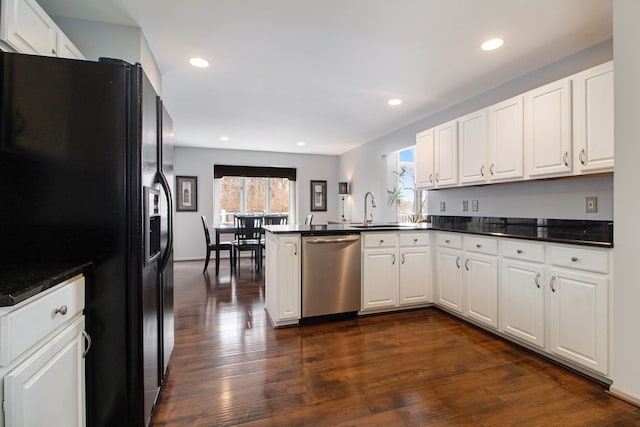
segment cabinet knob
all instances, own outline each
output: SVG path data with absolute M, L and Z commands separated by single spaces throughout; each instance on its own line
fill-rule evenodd
M 51 52 L 52 55 L 57 56 L 57 53 L 55 49 L 52 49 Z
M 540 284 L 539 281 L 541 274 L 542 273 L 538 272 L 537 273 L 535 277 L 535 283 L 538 289 L 540 288 Z
M 486 176 L 484 174 L 484 166 L 485 168 L 484 164 L 483 164 L 480 169 L 480 173 L 482 177 Z
M 572 258 L 571 256 L 571 261 L 574 262 L 578 261 L 578 258 L 574 256 Z
M 439 182 L 439 173 L 436 173 L 435 178 L 436 182 Z
M 379 243 L 380 241 L 380 244 L 384 243 L 384 240 L 382 239 L 380 239 Z
M 568 152 L 564 152 L 563 157 L 562 159 L 565 166 L 568 166 Z
M 414 243 L 417 243 L 419 241 L 417 240 L 419 239 L 415 238 L 413 239 Z
M 450 240 L 448 239 L 445 240 L 446 243 L 450 243 Z
M 495 166 L 493 162 L 490 166 L 490 172 L 492 176 L 495 174 L 495 169 L 494 171 Z
M 478 248 L 481 248 L 482 245 L 480 244 L 476 244 L 477 249 Z
M 585 165 L 585 149 L 582 149 L 579 154 L 579 159 L 581 164 L 584 165 Z
M 523 252 L 523 250 L 519 249 L 518 248 L 516 252 L 519 254 L 522 254 Z
M 456 260 L 456 265 L 459 270 L 460 267 L 460 257 L 457 257 Z
M 62 305 L 61 307 L 57 308 L 54 310 L 54 314 L 58 314 L 58 313 L 62 315 L 66 315 L 68 311 L 68 309 L 66 305 Z
M 433 183 L 433 174 L 431 174 L 430 173 L 429 178 L 430 183 Z
M 556 290 L 554 286 L 555 280 L 556 280 L 556 276 L 554 276 L 556 275 L 552 276 L 550 283 L 550 287 L 553 293 L 554 292 L 555 294 Z

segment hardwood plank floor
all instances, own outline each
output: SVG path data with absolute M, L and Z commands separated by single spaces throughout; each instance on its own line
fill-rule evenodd
M 179 262 L 175 266 L 176 343 L 166 384 L 160 396 L 152 422 L 153 426 L 443 426 L 625 426 L 640 425 L 640 409 L 607 394 L 601 386 L 479 330 L 435 308 L 366 317 L 331 323 L 273 330 L 264 311 L 264 282 L 262 273 L 253 271 L 248 261 L 243 261 L 239 275 L 231 276 L 226 265 L 221 266 L 220 276 L 201 274 L 202 262 Z

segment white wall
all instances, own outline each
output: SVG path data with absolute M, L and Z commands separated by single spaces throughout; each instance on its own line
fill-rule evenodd
M 340 180 L 347 179 L 352 182 L 353 190 L 349 207 L 351 217 L 358 219 L 363 217 L 363 198 L 366 191 L 373 191 L 379 201 L 375 220 L 387 221 L 395 219 L 392 209 L 386 205 L 386 177 L 383 170 L 386 160 L 382 157 L 390 153 L 414 145 L 416 133 L 496 103 L 540 86 L 610 60 L 613 55 L 613 41 L 607 41 L 557 62 L 517 78 L 491 90 L 445 109 L 354 149 L 340 156 Z M 580 213 L 584 216 L 584 205 L 577 202 L 587 194 L 591 195 L 591 181 L 578 180 L 575 184 L 563 184 L 559 180 L 543 185 L 546 191 L 541 194 L 539 186 L 528 183 L 511 184 L 515 187 L 498 186 L 496 191 L 481 187 L 433 192 L 428 196 L 433 200 L 450 200 L 453 208 L 459 199 L 482 199 L 481 206 L 482 212 L 500 212 L 497 208 L 503 208 L 515 217 L 531 217 L 535 211 L 546 217 L 567 218 Z M 602 213 L 610 215 L 612 211 L 611 199 L 612 181 L 606 179 L 597 183 L 599 194 L 598 203 Z M 511 205 L 501 195 L 503 191 L 518 195 L 529 203 L 519 205 Z M 570 196 L 571 202 L 550 205 L 549 200 L 559 200 L 566 196 L 568 191 L 572 191 Z M 531 210 L 531 206 L 542 207 L 547 205 L 548 209 Z M 445 214 L 455 215 L 455 211 L 449 211 Z M 496 210 L 488 210 L 493 205 Z
M 613 316 L 612 365 L 614 384 L 611 390 L 640 404 L 640 282 L 638 272 L 638 263 L 640 235 L 638 220 L 640 209 L 640 169 L 637 164 L 640 157 L 640 145 L 638 141 L 638 126 L 640 115 L 640 55 L 638 51 L 640 4 L 637 0 L 615 0 L 613 4 L 614 10 L 615 106 L 615 131 L 614 224 L 614 259 Z
M 121 59 L 133 64 L 140 63 L 155 89 L 160 95 L 162 91 L 162 80 L 160 71 L 155 60 L 144 35 L 139 27 L 126 26 L 57 16 L 52 16 L 53 20 L 74 43 L 88 60 L 97 60 L 101 57 Z
M 296 210 L 298 219 L 290 219 L 290 223 L 302 222 L 308 213 L 314 214 L 313 224 L 325 224 L 330 220 L 338 220 L 340 215 L 340 199 L 338 195 L 338 156 L 309 155 L 268 152 L 176 147 L 174 153 L 174 175 L 198 176 L 198 212 L 176 212 L 174 218 L 174 248 L 176 260 L 199 259 L 204 257 L 204 237 L 200 216 L 205 214 L 211 226 L 213 215 L 214 187 L 213 182 L 213 167 L 215 163 L 222 164 L 252 166 L 292 167 L 297 169 L 296 194 L 297 205 Z M 310 212 L 310 180 L 327 180 L 327 212 Z

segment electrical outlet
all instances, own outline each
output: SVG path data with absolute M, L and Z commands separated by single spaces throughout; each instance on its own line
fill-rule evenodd
M 477 212 L 479 209 L 478 200 L 472 200 L 472 210 L 473 212 Z
M 585 212 L 588 213 L 597 213 L 597 197 L 595 196 L 587 196 L 585 199 L 585 204 L 586 204 L 585 208 Z
M 445 210 L 445 203 L 446 202 L 442 201 L 440 203 L 440 212 L 444 212 Z
M 468 212 L 469 209 L 468 202 L 469 201 L 466 200 L 462 201 L 462 211 L 464 212 Z

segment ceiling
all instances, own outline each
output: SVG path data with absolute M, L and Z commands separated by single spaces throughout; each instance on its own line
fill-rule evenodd
M 337 155 L 515 78 L 612 37 L 612 0 L 186 0 L 38 0 L 50 15 L 94 20 L 141 27 L 162 73 L 163 98 L 173 118 L 176 145 Z M 492 52 L 481 51 L 480 44 L 486 39 L 498 36 L 505 39 L 504 47 Z M 192 55 L 208 59 L 210 67 L 198 70 L 187 62 Z M 393 108 L 386 103 L 391 98 L 402 98 L 402 104 Z

